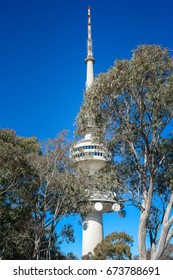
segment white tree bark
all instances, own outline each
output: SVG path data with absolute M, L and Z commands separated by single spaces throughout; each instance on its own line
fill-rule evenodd
M 171 212 L 173 205 L 173 192 L 172 192 L 169 203 L 168 204 L 165 213 L 162 225 L 162 229 L 161 232 L 160 237 L 157 248 L 153 254 L 151 255 L 151 259 L 158 260 L 162 254 L 163 252 L 166 248 L 170 240 L 173 236 L 173 227 L 172 229 L 173 221 L 173 216 L 170 217 Z

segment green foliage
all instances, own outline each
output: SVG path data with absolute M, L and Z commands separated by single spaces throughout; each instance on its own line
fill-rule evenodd
M 34 245 L 33 247 L 33 242 L 31 241 L 31 237 L 33 234 L 32 229 L 30 224 L 31 222 L 30 211 L 29 213 L 28 209 L 23 207 L 22 209 L 14 208 L 13 209 L 8 205 L 1 208 L 0 223 L 0 229 L 1 227 L 0 236 L 0 248 L 1 258 L 4 259 L 30 259 L 31 257 L 32 252 Z
M 6 259 L 27 259 L 31 258 L 31 253 L 34 247 L 31 239 L 33 236 L 33 232 L 32 228 L 33 224 L 32 219 L 32 210 L 34 195 L 36 191 L 36 176 L 33 165 L 28 159 L 26 151 L 21 144 L 20 138 L 16 136 L 15 132 L 10 130 L 0 130 L 0 225 L 1 229 L 0 234 L 0 246 L 1 258 Z M 33 152 L 39 148 L 38 142 L 34 138 L 33 142 L 34 146 Z M 27 149 L 27 139 L 31 144 L 31 140 L 26 138 L 25 141 L 25 146 Z
M 5 259 L 65 259 L 66 257 L 60 250 L 60 246 L 63 241 L 70 242 L 74 242 L 74 235 L 72 225 L 67 225 L 57 233 L 56 228 L 62 216 L 66 216 L 72 212 L 76 212 L 81 206 L 81 211 L 86 207 L 81 204 L 85 197 L 83 184 L 84 178 L 80 175 L 76 176 L 68 156 L 69 144 L 66 138 L 66 132 L 62 132 L 54 139 L 50 139 L 40 144 L 35 137 L 29 138 L 20 137 L 16 136 L 15 132 L 10 130 L 0 130 L 0 225 L 1 229 L 0 234 L 0 258 Z M 67 258 L 76 258 L 71 253 Z
M 0 179 L 1 191 L 5 190 L 5 189 L 10 187 L 10 185 L 13 185 L 19 183 L 19 185 L 22 179 L 24 184 L 25 183 L 24 179 L 33 174 L 33 168 L 27 157 L 27 155 L 25 149 L 27 149 L 27 146 L 28 140 L 30 145 L 31 141 L 31 140 L 26 138 L 25 141 L 25 147 L 24 149 L 23 144 L 20 138 L 16 136 L 14 131 L 6 130 L 0 130 Z M 35 139 L 32 141 L 35 146 L 35 148 L 33 149 L 34 153 L 36 149 L 38 150 L 39 146 L 38 142 Z
M 84 256 L 83 255 L 83 259 L 97 260 L 124 260 L 131 259 L 131 253 L 130 246 L 133 246 L 133 241 L 132 237 L 124 232 L 116 233 L 118 232 L 113 232 L 104 238 L 95 248 L 93 253 L 89 253 L 88 255 Z

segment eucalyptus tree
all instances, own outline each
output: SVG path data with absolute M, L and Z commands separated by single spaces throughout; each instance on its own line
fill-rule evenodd
M 28 158 L 28 154 L 33 152 L 38 153 L 41 151 L 38 143 L 34 137 L 30 138 L 17 137 L 15 131 L 6 129 L 4 129 L 0 131 L 0 229 L 0 259 L 30 259 L 34 247 L 32 241 L 33 233 L 32 226 L 33 228 L 32 210 L 34 195 L 37 191 L 36 174 L 34 167 Z
M 133 51 L 132 59 L 117 60 L 107 73 L 101 73 L 85 94 L 84 101 L 77 119 L 77 134 L 82 134 L 86 128 L 88 114 L 97 128 L 96 135 L 107 140 L 114 153 L 116 164 L 116 171 L 117 181 L 127 199 L 131 200 L 139 209 L 140 217 L 138 231 L 138 237 L 139 259 L 146 259 L 147 253 L 146 240 L 149 235 L 151 248 L 151 259 L 159 259 L 173 236 L 173 147 L 173 139 L 171 134 L 173 113 L 173 59 L 170 54 L 168 49 L 155 45 L 142 45 Z
M 60 250 L 61 245 L 63 241 L 74 242 L 74 234 L 72 225 L 67 224 L 57 232 L 57 226 L 62 217 L 74 213 L 78 212 L 85 213 L 87 206 L 87 195 L 84 189 L 85 176 L 81 173 L 77 175 L 68 156 L 69 146 L 65 132 L 60 133 L 57 137 L 44 141 L 44 143 L 40 142 L 34 137 L 28 138 L 16 136 L 15 131 L 7 130 L 0 130 L 0 224 L 1 228 L 0 235 L 0 259 L 47 259 L 66 258 Z M 68 255 L 70 259 L 73 255 Z
M 87 255 L 83 256 L 83 259 L 98 260 L 130 260 L 132 256 L 131 250 L 131 246 L 133 246 L 133 239 L 131 236 L 124 232 L 116 233 L 118 232 L 113 232 L 105 237 L 94 249 L 93 253 L 88 253 Z
M 64 217 L 73 213 L 79 213 L 85 210 L 85 206 L 82 202 L 86 200 L 87 196 L 85 192 L 84 185 L 85 177 L 75 172 L 73 165 L 69 158 L 68 152 L 70 147 L 66 136 L 66 132 L 64 131 L 59 134 L 53 139 L 49 139 L 41 144 L 41 150 L 43 151 L 41 155 L 37 154 L 31 154 L 30 158 L 35 168 L 38 178 L 38 191 L 35 200 L 35 206 L 33 210 L 33 216 L 35 225 L 34 229 L 35 233 L 35 237 L 34 242 L 35 246 L 33 256 L 34 259 L 40 259 L 41 253 L 44 254 L 44 258 L 51 259 L 52 249 L 54 245 L 55 241 L 59 237 L 61 240 L 65 238 L 67 242 L 74 241 L 74 237 L 73 230 L 71 225 L 65 225 L 61 232 L 57 233 L 57 226 L 62 217 Z M 46 236 L 45 245 L 43 243 L 42 236 Z

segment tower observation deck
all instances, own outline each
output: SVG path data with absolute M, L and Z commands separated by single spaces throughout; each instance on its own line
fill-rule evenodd
M 121 207 L 116 198 L 116 194 L 109 191 L 100 191 L 95 189 L 93 190 L 89 190 L 90 200 L 92 203 L 92 208 L 89 214 L 84 218 L 82 227 L 83 231 L 82 246 L 82 256 L 94 251 L 93 250 L 96 246 L 103 238 L 103 227 L 102 214 L 109 212 L 116 212 L 120 211 Z M 93 175 L 106 165 L 107 163 L 112 161 L 112 154 L 106 145 L 101 143 L 96 143 L 94 136 L 94 126 L 87 124 L 87 128 L 83 139 L 79 141 L 71 147 L 70 151 L 70 155 L 71 159 L 75 162 L 76 166 L 82 168 L 87 166 L 90 175 Z M 91 24 L 91 18 L 90 7 L 88 7 L 88 36 L 87 53 L 87 57 L 85 60 L 87 66 L 86 85 L 86 92 L 92 84 L 94 80 L 94 61 L 92 47 Z

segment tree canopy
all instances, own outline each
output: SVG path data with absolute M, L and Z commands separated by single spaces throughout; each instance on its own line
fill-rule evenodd
M 0 130 L 0 225 L 1 229 L 0 234 L 0 257 L 3 259 L 29 259 L 34 245 L 31 240 L 33 232 L 32 228 L 33 224 L 32 217 L 32 201 L 35 195 L 37 189 L 36 180 L 36 173 L 32 164 L 28 159 L 28 153 L 33 152 L 40 153 L 40 148 L 36 139 L 34 138 L 25 138 L 17 137 L 14 131 L 9 130 Z
M 96 128 L 96 135 L 106 139 L 114 153 L 116 164 L 116 175 L 119 186 L 126 195 L 126 198 L 132 201 L 140 209 L 140 216 L 138 236 L 139 259 L 146 259 L 147 252 L 146 243 L 147 235 L 150 239 L 151 249 L 151 259 L 159 259 L 173 236 L 173 218 L 172 214 L 173 202 L 173 139 L 171 132 L 173 113 L 173 60 L 168 49 L 155 45 L 142 45 L 133 51 L 132 59 L 120 60 L 116 60 L 114 66 L 112 66 L 108 72 L 99 74 L 92 86 L 85 92 L 84 101 L 77 119 L 77 134 L 81 135 L 85 131 L 89 116 Z
M 81 202 L 87 198 L 85 190 L 84 178 L 81 173 L 76 174 L 70 161 L 68 156 L 69 146 L 65 132 L 60 133 L 56 138 L 47 140 L 43 143 L 39 142 L 35 137 L 27 138 L 17 136 L 15 131 L 8 130 L 0 130 L 0 224 L 1 228 L 0 235 L 0 259 L 63 259 L 67 257 L 62 254 L 60 246 L 64 239 L 68 242 L 74 242 L 74 234 L 72 225 L 67 224 L 57 232 L 57 225 L 62 217 L 78 211 L 85 212 L 85 205 Z M 75 258 L 70 252 L 67 258 Z
M 94 249 L 93 253 L 90 253 L 84 256 L 83 255 L 83 259 L 97 260 L 126 260 L 131 259 L 132 254 L 131 253 L 131 246 L 133 245 L 133 241 L 132 237 L 124 232 L 116 233 L 118 232 L 113 232 L 105 237 Z

